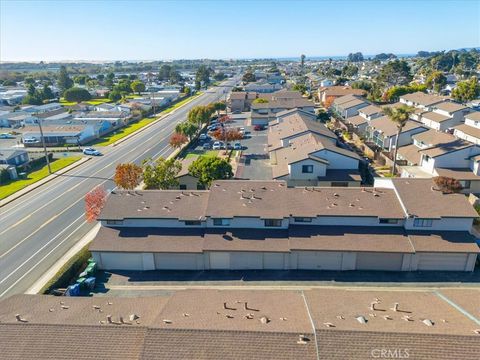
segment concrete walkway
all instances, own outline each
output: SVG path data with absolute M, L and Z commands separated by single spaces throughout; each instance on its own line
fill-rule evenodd
M 36 281 L 31 288 L 27 290 L 26 294 L 35 294 L 39 293 L 42 288 L 48 283 L 52 277 L 56 275 L 65 264 L 83 248 L 91 242 L 94 239 L 101 226 L 99 222 L 94 228 L 90 231 L 51 267 L 48 271 L 43 274 L 41 278 Z

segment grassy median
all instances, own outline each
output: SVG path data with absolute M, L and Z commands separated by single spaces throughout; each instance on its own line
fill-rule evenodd
M 46 165 L 38 169 L 27 174 L 27 178 L 10 181 L 9 183 L 0 186 L 0 199 L 3 199 L 28 186 L 40 180 L 41 180 L 49 175 L 47 165 Z M 56 159 L 51 162 L 51 166 L 52 172 L 58 171 L 64 168 L 81 159 L 81 157 L 65 157 L 67 158 Z

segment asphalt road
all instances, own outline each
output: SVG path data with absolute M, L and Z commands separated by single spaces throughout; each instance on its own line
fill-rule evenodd
M 0 298 L 26 291 L 59 259 L 96 224 L 85 222 L 84 209 L 84 195 L 96 186 L 102 184 L 107 189 L 113 189 L 114 185 L 111 179 L 114 173 L 115 166 L 119 163 L 132 162 L 139 164 L 146 158 L 166 157 L 174 151 L 169 145 L 169 138 L 177 122 L 185 120 L 189 110 L 196 105 L 203 105 L 225 98 L 225 92 L 229 92 L 236 81 L 229 80 L 216 87 L 211 89 L 150 127 L 115 147 L 110 146 L 101 149 L 105 156 L 92 159 L 84 164 L 42 186 L 22 197 L 0 208 Z

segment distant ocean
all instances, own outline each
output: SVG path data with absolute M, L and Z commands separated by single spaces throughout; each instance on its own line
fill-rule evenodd
M 319 61 L 331 59 L 334 60 L 346 60 L 348 56 L 310 56 L 306 55 L 306 60 L 315 61 Z M 243 58 L 237 60 L 266 60 L 289 61 L 300 61 L 300 56 L 296 57 L 283 57 L 261 58 Z M 416 56 L 416 54 L 394 54 L 399 58 L 407 58 Z M 375 56 L 375 55 L 363 55 L 365 59 L 372 58 L 376 57 Z

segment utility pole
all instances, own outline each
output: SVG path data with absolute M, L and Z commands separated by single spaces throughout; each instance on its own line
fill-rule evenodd
M 42 119 L 38 119 L 38 123 L 41 136 L 42 143 L 44 151 L 46 161 L 48 168 L 49 174 L 52 174 L 50 163 L 46 147 L 44 138 L 43 131 L 41 123 Z

